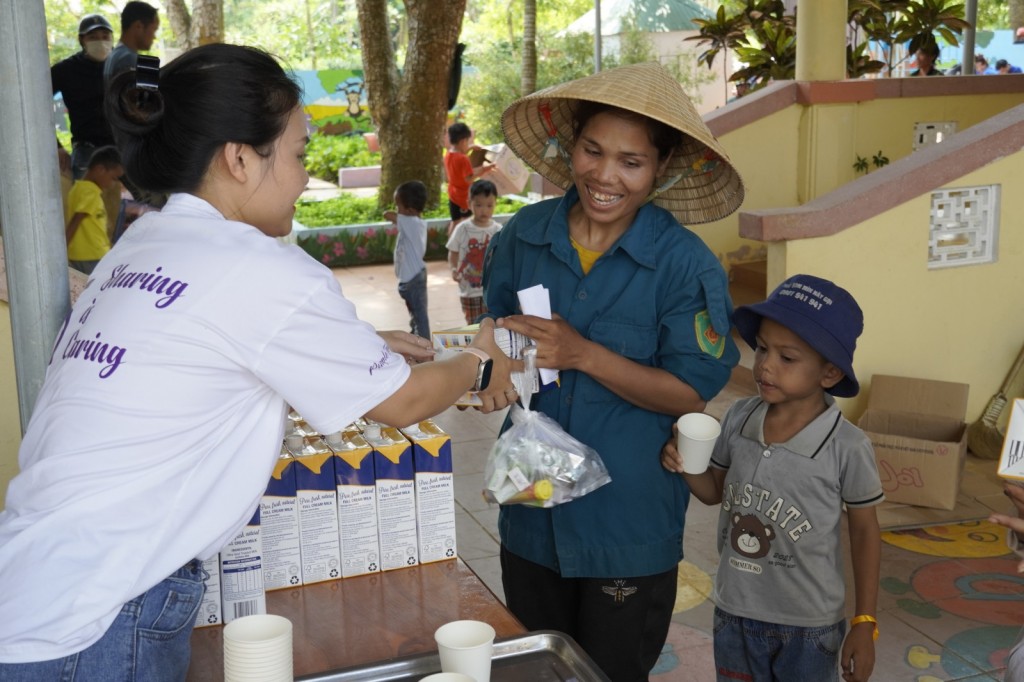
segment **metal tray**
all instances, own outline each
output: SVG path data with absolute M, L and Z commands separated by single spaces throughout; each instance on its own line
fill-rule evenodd
M 600 670 L 574 640 L 562 633 L 553 631 L 538 631 L 519 637 L 494 641 L 491 682 L 519 682 L 523 680 L 534 682 L 610 682 L 609 678 Z M 441 670 L 438 654 L 434 652 L 305 676 L 295 678 L 297 682 L 361 682 L 414 681 Z

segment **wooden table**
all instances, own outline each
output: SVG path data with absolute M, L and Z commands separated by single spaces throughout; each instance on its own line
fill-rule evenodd
M 452 620 L 471 619 L 486 621 L 494 627 L 499 638 L 525 634 L 526 630 L 485 585 L 460 559 L 456 559 L 371 575 L 326 582 L 292 589 L 274 591 L 267 594 L 267 612 L 288 617 L 293 623 L 294 670 L 296 677 L 436 650 L 433 634 L 437 627 Z M 192 636 L 192 657 L 187 680 L 191 682 L 223 680 L 222 626 L 196 629 Z

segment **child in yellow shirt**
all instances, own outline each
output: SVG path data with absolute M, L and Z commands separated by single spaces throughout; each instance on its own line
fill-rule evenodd
M 69 193 L 65 211 L 66 239 L 68 246 L 68 257 L 70 266 L 86 274 L 91 274 L 97 263 L 112 247 L 107 231 L 107 214 L 103 199 L 103 192 L 116 183 L 124 171 L 118 150 L 111 145 L 96 149 L 90 158 L 85 176 L 75 182 Z

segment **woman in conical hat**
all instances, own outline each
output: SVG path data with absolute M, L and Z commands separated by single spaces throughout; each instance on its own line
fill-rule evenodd
M 612 482 L 574 501 L 547 509 L 517 505 L 502 506 L 500 513 L 503 585 L 509 607 L 528 629 L 554 629 L 570 633 L 613 680 L 646 680 L 665 642 L 673 609 L 688 493 L 684 483 L 661 469 L 658 455 L 675 419 L 685 413 L 702 411 L 728 380 L 739 354 L 729 335 L 731 308 L 725 271 L 701 239 L 679 224 L 719 220 L 738 208 L 744 187 L 726 154 L 694 110 L 678 83 L 659 65 L 644 64 L 619 68 L 534 93 L 513 103 L 501 118 L 507 144 L 529 165 L 566 191 L 565 196 L 524 207 L 492 240 L 484 267 L 486 306 L 499 325 L 525 334 L 537 343 L 537 367 L 559 370 L 559 380 L 533 396 L 520 396 L 533 409 L 549 415 L 575 437 L 597 450 L 610 472 Z M 553 320 L 519 314 L 517 291 L 540 284 L 549 290 Z M 498 362 L 495 387 L 506 385 L 507 362 Z

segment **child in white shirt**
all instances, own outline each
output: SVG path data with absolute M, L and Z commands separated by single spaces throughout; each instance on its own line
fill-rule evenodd
M 457 224 L 446 245 L 449 251 L 449 261 L 453 280 L 459 283 L 460 299 L 467 324 L 472 324 L 488 310 L 484 304 L 482 280 L 484 258 L 490 239 L 502 226 L 493 220 L 498 192 L 493 182 L 486 180 L 476 180 L 470 188 L 470 206 L 472 217 Z

